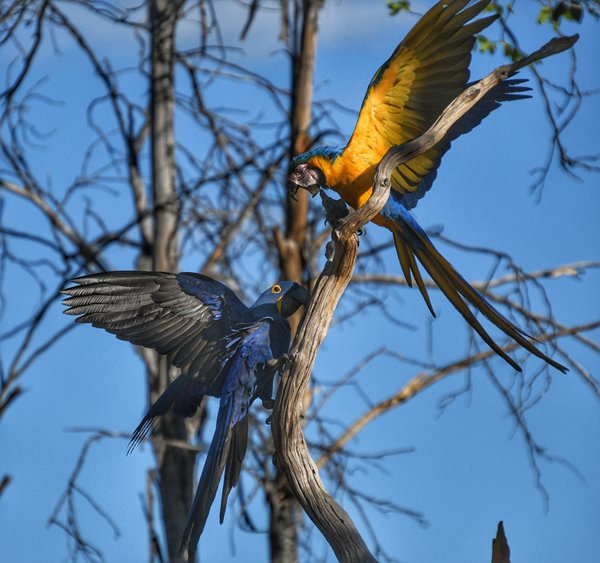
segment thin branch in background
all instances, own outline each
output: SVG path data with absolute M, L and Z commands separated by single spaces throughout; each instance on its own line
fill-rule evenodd
M 473 365 L 482 363 L 495 357 L 495 353 L 489 349 L 469 357 L 466 357 L 430 372 L 424 371 L 414 376 L 397 391 L 386 399 L 379 402 L 352 423 L 347 425 L 345 432 L 329 447 L 328 451 L 317 460 L 316 465 L 322 467 L 329 462 L 332 456 L 343 447 L 368 424 L 385 413 L 405 403 L 437 382 L 447 377 L 461 372 Z M 600 326 L 600 321 L 588 324 L 569 328 L 551 335 L 547 335 L 541 338 L 542 341 L 563 337 L 582 332 L 597 330 Z M 503 347 L 506 352 L 516 349 L 518 345 L 513 342 Z
M 576 80 L 577 63 L 575 50 L 571 50 L 569 54 L 571 61 L 567 87 L 557 86 L 548 81 L 537 66 L 531 65 L 529 69 L 537 83 L 545 108 L 546 117 L 552 131 L 551 138 L 546 158 L 543 164 L 532 171 L 535 177 L 530 189 L 540 199 L 542 195 L 546 180 L 552 164 L 556 160 L 563 171 L 572 178 L 580 180 L 577 171 L 583 171 L 591 173 L 600 173 L 600 165 L 594 164 L 600 160 L 600 154 L 570 156 L 565 139 L 565 132 L 579 111 L 584 97 L 598 94 L 598 90 L 582 92 Z M 503 32 L 509 39 L 509 47 L 516 53 L 523 53 L 517 37 L 509 24 L 507 18 L 502 15 L 498 20 Z M 548 89 L 552 89 L 562 95 L 562 103 L 557 103 L 549 96 Z
M 0 498 L 6 489 L 9 485 L 12 479 L 13 478 L 9 475 L 3 475 L 1 479 L 0 480 Z
M 100 517 L 113 531 L 114 537 L 119 537 L 121 533 L 116 523 L 113 519 L 78 482 L 92 447 L 97 443 L 105 438 L 130 438 L 130 434 L 123 434 L 102 431 L 94 434 L 85 441 L 65 489 L 50 516 L 47 522 L 47 526 L 55 525 L 64 530 L 71 542 L 70 552 L 72 558 L 82 557 L 87 561 L 93 562 L 104 561 L 101 549 L 95 546 L 85 537 L 77 516 L 76 504 L 78 498 L 83 498 Z M 63 510 L 67 510 L 64 519 L 59 516 Z
M 150 469 L 147 474 L 146 487 L 146 493 L 145 497 L 140 493 L 140 499 L 145 518 L 148 531 L 149 541 L 149 563 L 164 563 L 164 559 L 161 550 L 159 536 L 155 527 L 154 504 L 155 503 L 154 492 L 156 473 L 155 469 Z
M 550 497 L 549 492 L 543 482 L 540 461 L 552 463 L 557 463 L 565 467 L 583 482 L 586 480 L 576 466 L 563 457 L 551 454 L 535 440 L 524 417 L 524 408 L 517 403 L 510 394 L 503 386 L 496 376 L 493 370 L 486 366 L 487 375 L 503 398 L 509 409 L 517 430 L 521 433 L 526 446 L 530 466 L 534 476 L 534 482 L 537 489 L 542 497 L 546 512 L 549 510 Z
M 33 36 L 33 42 L 28 52 L 22 56 L 22 65 L 17 77 L 8 88 L 0 94 L 0 101 L 3 107 L 2 113 L 0 116 L 0 124 L 4 121 L 9 114 L 12 104 L 13 99 L 29 72 L 42 40 L 43 32 L 43 26 L 45 13 L 49 5 L 48 1 L 44 0 L 39 6 L 35 19 L 35 30 Z M 9 32 L 8 36 L 12 35 Z

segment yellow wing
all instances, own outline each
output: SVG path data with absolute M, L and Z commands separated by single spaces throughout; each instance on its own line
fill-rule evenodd
M 344 158 L 349 157 L 354 163 L 363 162 L 365 167 L 376 165 L 391 145 L 403 143 L 419 136 L 429 128 L 445 108 L 466 86 L 469 76 L 469 65 L 476 34 L 492 23 L 496 19 L 495 15 L 472 21 L 488 4 L 490 0 L 483 0 L 464 10 L 470 0 L 456 0 L 437 3 L 412 29 L 390 57 L 375 74 L 367 90 L 354 132 L 344 152 Z M 440 158 L 447 147 L 446 143 L 435 147 L 398 168 L 392 176 L 392 187 L 403 194 L 415 191 L 424 178 L 438 167 Z

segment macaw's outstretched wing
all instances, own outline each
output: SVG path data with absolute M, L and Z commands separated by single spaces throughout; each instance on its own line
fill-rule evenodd
M 459 137 L 469 132 L 480 124 L 491 112 L 500 107 L 502 102 L 524 99 L 532 97 L 524 93 L 532 90 L 528 87 L 522 85 L 528 81 L 524 79 L 511 79 L 503 81 L 488 92 L 485 96 L 451 127 L 444 139 L 435 148 L 439 155 L 438 160 L 432 160 L 431 167 L 427 173 L 421 180 L 418 186 L 414 191 L 406 193 L 402 188 L 403 184 L 402 167 L 398 168 L 392 175 L 392 184 L 396 190 L 391 193 L 396 198 L 408 209 L 413 209 L 431 187 L 437 175 L 437 170 L 443 156 L 451 147 L 451 143 Z M 407 164 L 411 166 L 411 161 Z
M 481 1 L 465 9 L 470 0 L 455 0 L 448 2 L 438 2 L 412 29 L 391 56 L 375 74 L 367 90 L 354 132 L 344 152 L 344 157 L 357 161 L 365 161 L 374 167 L 391 146 L 401 144 L 421 135 L 431 126 L 450 102 L 465 89 L 469 78 L 469 65 L 476 35 L 496 19 L 497 14 L 472 21 L 488 4 L 489 0 Z M 429 173 L 437 168 L 443 152 L 448 148 L 448 144 L 436 146 L 399 167 L 392 176 L 392 186 L 402 194 L 414 192 Z
M 171 364 L 182 369 L 188 378 L 174 386 L 173 393 L 185 384 L 187 392 L 193 383 L 197 395 L 219 395 L 221 361 L 230 340 L 235 337 L 237 327 L 254 322 L 254 316 L 232 291 L 221 283 L 199 274 L 125 271 L 93 274 L 72 280 L 78 285 L 63 290 L 69 297 L 62 302 L 69 307 L 64 313 L 78 316 L 77 322 L 90 323 L 134 344 L 154 349 L 166 356 Z

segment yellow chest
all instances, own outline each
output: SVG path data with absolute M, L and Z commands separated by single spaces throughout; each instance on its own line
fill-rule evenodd
M 333 162 L 315 163 L 323 172 L 326 178 L 328 187 L 332 189 L 338 193 L 346 203 L 356 209 L 362 206 L 369 198 L 372 192 L 372 186 L 376 165 L 369 162 L 366 159 L 354 157 L 345 154 Z

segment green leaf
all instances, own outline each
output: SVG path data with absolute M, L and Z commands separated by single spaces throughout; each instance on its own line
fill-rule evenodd
M 500 44 L 502 45 L 503 51 L 504 56 L 511 59 L 513 62 L 520 59 L 524 57 L 524 53 L 517 48 L 517 47 L 512 44 L 505 41 L 501 41 Z
M 390 15 L 395 15 L 403 11 L 410 11 L 410 0 L 387 0 L 388 7 L 390 11 Z
M 479 49 L 480 52 L 494 54 L 496 51 L 496 42 L 493 41 L 482 35 L 478 35 L 477 38 Z
M 583 10 L 581 5 L 577 2 L 573 2 L 568 12 L 568 17 L 571 21 L 575 21 L 579 23 L 582 21 L 583 15 Z
M 552 8 L 549 6 L 544 6 L 540 11 L 538 15 L 537 21 L 540 25 L 548 21 L 552 15 Z
M 558 30 L 563 20 L 573 21 L 579 23 L 581 22 L 584 14 L 584 10 L 579 0 L 561 0 L 552 5 L 546 5 L 539 12 L 537 20 L 540 24 L 548 22 L 552 24 L 554 30 Z M 594 15 L 594 9 L 586 4 L 590 14 Z M 598 0 L 591 0 L 595 2 Z
M 498 14 L 502 14 L 503 12 L 503 7 L 497 2 L 492 2 L 487 6 L 485 7 L 484 12 L 493 12 Z

